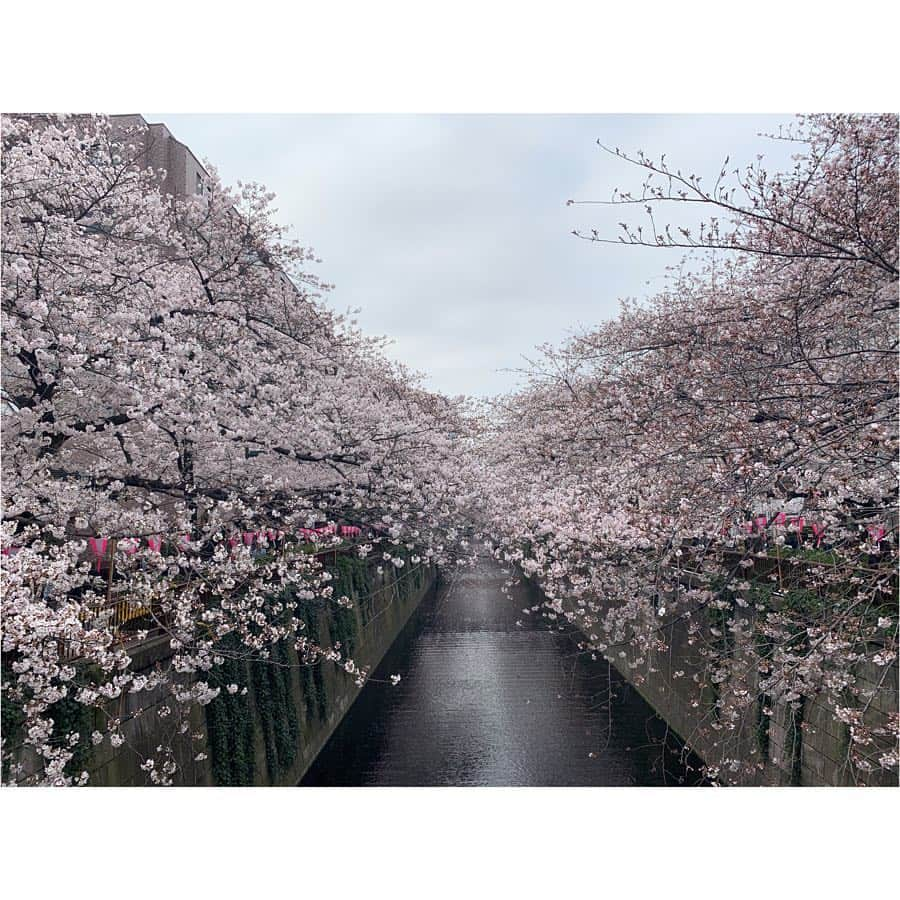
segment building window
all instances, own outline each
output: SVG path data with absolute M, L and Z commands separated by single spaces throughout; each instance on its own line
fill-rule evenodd
M 196 182 L 195 193 L 202 196 L 204 187 L 203 183 L 203 179 L 200 173 L 196 173 Z

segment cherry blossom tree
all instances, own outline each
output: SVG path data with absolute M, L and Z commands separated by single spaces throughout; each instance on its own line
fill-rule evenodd
M 747 757 L 740 739 L 754 708 L 764 717 L 780 706 L 795 729 L 802 728 L 804 704 L 822 700 L 850 733 L 845 763 L 852 780 L 897 767 L 897 713 L 873 708 L 896 694 L 897 616 L 897 119 L 893 116 L 826 116 L 804 117 L 787 137 L 800 148 L 793 172 L 769 175 L 757 162 L 730 181 L 725 167 L 710 190 L 664 161 L 612 151 L 645 171 L 642 190 L 615 194 L 610 202 L 644 209 L 647 225 L 623 225 L 622 243 L 712 250 L 703 265 L 674 275 L 668 288 L 645 304 L 624 303 L 619 318 L 577 335 L 561 347 L 543 347 L 526 389 L 497 403 L 484 448 L 485 482 L 490 485 L 489 524 L 499 555 L 540 581 L 547 598 L 542 613 L 555 624 L 575 622 L 586 636 L 584 649 L 631 667 L 637 680 L 652 676 L 654 661 L 666 654 L 674 625 L 684 629 L 701 663 L 693 674 L 697 706 L 711 711 L 698 730 L 711 734 L 723 751 L 709 773 L 722 782 L 741 780 L 763 768 L 759 754 Z M 678 203 L 710 206 L 714 215 L 697 233 L 660 223 L 660 207 Z M 590 241 L 614 240 L 592 231 L 578 236 Z
M 683 273 L 647 305 L 625 304 L 618 318 L 541 354 L 526 389 L 481 411 L 431 393 L 322 300 L 328 288 L 310 271 L 315 258 L 277 226 L 269 194 L 254 184 L 227 189 L 215 178 L 203 197 L 162 196 L 159 175 L 144 168 L 138 138 L 99 118 L 11 117 L 3 121 L 3 705 L 22 711 L 22 746 L 3 748 L 10 781 L 64 783 L 86 779 L 72 764 L 82 736 L 53 718 L 63 701 L 94 709 L 107 720 L 91 742 L 125 740 L 108 703 L 127 692 L 167 691 L 171 697 L 158 755 L 142 762 L 150 783 L 171 783 L 177 775 L 171 743 L 190 726 L 190 710 L 215 698 L 211 674 L 230 652 L 265 659 L 276 641 L 291 640 L 307 661 L 325 659 L 364 679 L 354 661 L 309 639 L 298 605 L 309 599 L 340 604 L 314 550 L 338 543 L 341 527 L 360 530 L 359 554 L 378 554 L 387 565 L 461 562 L 470 551 L 472 519 L 493 539 L 496 554 L 540 581 L 547 602 L 533 610 L 558 626 L 578 624 L 586 653 L 607 655 L 646 679 L 680 627 L 700 662 L 688 676 L 722 750 L 709 774 L 722 781 L 738 780 L 762 766 L 740 738 L 750 712 L 785 715 L 797 731 L 809 703 L 823 701 L 850 733 L 846 764 L 854 778 L 897 767 L 897 716 L 872 715 L 896 674 L 897 118 L 821 115 L 798 121 L 798 164 L 792 173 L 771 175 L 755 165 L 706 191 L 697 179 L 640 155 L 630 160 L 648 174 L 644 188 L 611 201 L 645 208 L 650 225 L 625 228 L 623 242 L 713 249 L 706 267 Z M 656 223 L 656 208 L 671 203 L 709 204 L 717 214 L 695 235 Z M 170 664 L 148 676 L 131 671 L 132 653 L 151 627 L 169 638 Z
M 368 675 L 340 653 L 309 640 L 297 604 L 310 598 L 339 603 L 314 550 L 341 543 L 341 528 L 361 534 L 356 553 L 382 553 L 390 565 L 403 566 L 402 549 L 421 565 L 451 560 L 460 547 L 467 433 L 466 406 L 423 390 L 418 377 L 383 356 L 381 340 L 364 337 L 347 316 L 337 315 L 323 300 L 327 288 L 311 270 L 314 254 L 291 240 L 274 219 L 271 194 L 254 184 L 225 188 L 214 175 L 204 196 L 174 198 L 160 193 L 161 174 L 143 167 L 139 132 L 118 128 L 102 117 L 45 117 L 3 118 L 3 271 L 2 275 L 4 703 L 22 711 L 22 744 L 3 748 L 12 781 L 66 783 L 87 778 L 71 768 L 72 747 L 86 736 L 65 732 L 52 716 L 62 699 L 99 710 L 126 691 L 170 690 L 172 734 L 186 730 L 191 707 L 215 697 L 208 673 L 222 662 L 224 638 L 237 639 L 242 653 L 265 659 L 275 641 L 291 640 L 309 662 L 326 657 L 362 681 Z M 174 653 L 167 668 L 148 678 L 134 675 L 129 648 L 151 629 L 169 635 Z M 163 741 L 157 758 L 143 761 L 150 781 L 170 784 L 176 772 L 171 748 Z M 93 741 L 122 740 L 115 716 Z M 122 619 L 143 623 L 123 640 Z

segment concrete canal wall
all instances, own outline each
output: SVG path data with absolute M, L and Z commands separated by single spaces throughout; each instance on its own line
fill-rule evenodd
M 710 766 L 718 768 L 720 782 L 736 785 L 848 786 L 855 785 L 897 785 L 897 775 L 879 768 L 867 772 L 850 763 L 850 728 L 835 718 L 833 706 L 825 697 L 805 698 L 797 710 L 780 698 L 759 696 L 759 657 L 752 638 L 752 623 L 727 652 L 728 676 L 720 684 L 713 684 L 698 648 L 712 638 L 707 624 L 700 640 L 690 640 L 683 620 L 663 626 L 665 649 L 651 652 L 645 660 L 636 663 L 634 651 L 624 647 L 625 658 L 613 653 L 610 663 L 628 680 L 689 747 Z M 869 707 L 865 720 L 871 724 L 884 724 L 891 713 L 897 715 L 897 666 L 879 667 L 868 662 L 855 668 L 856 687 L 868 695 Z M 747 698 L 743 709 L 720 703 L 720 697 L 733 696 L 737 692 Z
M 607 656 L 609 662 L 638 692 L 679 737 L 709 766 L 717 769 L 721 783 L 741 786 L 766 785 L 827 786 L 876 785 L 898 785 L 897 770 L 863 769 L 851 763 L 849 727 L 835 718 L 833 707 L 826 697 L 804 698 L 797 710 L 782 698 L 759 695 L 760 656 L 753 612 L 744 607 L 723 613 L 698 609 L 691 620 L 700 623 L 699 634 L 690 635 L 686 619 L 669 616 L 653 623 L 660 628 L 661 647 L 641 658 L 631 645 L 618 646 Z M 898 714 L 898 669 L 896 661 L 887 667 L 864 662 L 855 669 L 855 685 L 863 702 L 869 704 L 863 722 L 879 727 Z M 728 675 L 719 685 L 713 682 L 701 648 L 716 644 L 724 653 Z M 736 634 L 722 626 L 733 613 L 743 623 Z M 745 697 L 742 709 L 719 699 L 736 695 Z M 892 747 L 889 742 L 870 756 Z
M 91 774 L 91 785 L 147 785 L 147 773 L 139 768 L 143 757 L 161 758 L 156 748 L 164 742 L 174 747 L 179 769 L 174 781 L 183 785 L 297 785 L 360 692 L 353 678 L 328 661 L 304 666 L 295 649 L 286 642 L 275 649 L 270 662 L 226 659 L 209 683 L 223 688 L 219 696 L 205 707 L 194 707 L 189 731 L 181 736 L 169 723 L 171 718 L 159 714 L 166 703 L 164 692 L 125 694 L 109 712 L 120 718 L 125 742 L 120 748 L 111 747 L 108 737 L 99 747 L 87 749 L 80 764 Z M 320 644 L 329 648 L 339 641 L 359 666 L 376 667 L 420 602 L 436 584 L 436 569 L 412 565 L 378 574 L 375 564 L 347 557 L 337 557 L 335 595 L 346 594 L 353 600 L 352 609 L 323 608 L 302 610 Z M 134 671 L 145 674 L 172 656 L 165 638 L 134 651 Z M 229 695 L 224 686 L 232 682 L 248 690 Z

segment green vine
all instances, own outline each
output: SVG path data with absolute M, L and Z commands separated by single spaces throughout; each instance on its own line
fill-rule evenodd
M 79 738 L 72 748 L 72 756 L 64 767 L 64 773 L 71 777 L 77 777 L 84 771 L 89 770 L 92 753 L 91 734 L 94 728 L 94 720 L 93 709 L 69 697 L 65 697 L 48 707 L 47 714 L 53 721 L 53 728 L 51 734 L 51 744 L 66 745 L 68 736 L 77 733 Z
M 264 750 L 266 773 L 270 784 L 278 784 L 296 761 L 303 727 L 326 720 L 330 703 L 322 660 L 299 667 L 298 678 L 293 674 L 298 658 L 287 640 L 271 646 L 269 660 L 243 659 L 239 639 L 230 636 L 221 645 L 228 652 L 224 662 L 210 673 L 210 684 L 222 688 L 217 698 L 205 707 L 213 779 L 216 785 L 250 785 L 258 782 L 256 758 L 257 732 Z M 343 657 L 352 657 L 359 647 L 361 628 L 374 617 L 374 566 L 368 561 L 350 554 L 337 556 L 331 567 L 334 598 L 347 596 L 352 606 L 323 605 L 322 600 L 304 599 L 297 602 L 294 614 L 306 624 L 303 632 L 311 642 L 321 645 L 326 635 L 332 647 L 339 645 Z M 404 600 L 424 582 L 424 573 L 413 571 L 404 550 L 407 566 L 396 573 L 396 585 L 389 589 Z M 238 691 L 229 694 L 227 686 L 238 685 Z M 303 705 L 303 722 L 297 711 Z
M 267 772 L 271 783 L 275 784 L 290 767 L 296 758 L 300 735 L 299 721 L 296 713 L 290 664 L 286 645 L 283 641 L 273 646 L 269 660 L 254 661 L 250 667 L 251 680 L 255 704 L 264 740 Z
M 226 657 L 225 662 L 210 673 L 210 686 L 221 688 L 219 696 L 205 707 L 208 739 L 212 765 L 213 779 L 216 785 L 227 786 L 245 786 L 254 784 L 255 774 L 255 731 L 249 696 L 241 691 L 247 687 L 249 681 L 246 661 L 240 658 Z M 239 642 L 230 637 L 225 640 L 223 649 L 238 652 Z M 235 694 L 227 692 L 227 684 L 237 684 L 239 689 Z

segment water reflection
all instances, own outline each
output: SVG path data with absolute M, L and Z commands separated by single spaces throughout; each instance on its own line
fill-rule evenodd
M 473 785 L 588 786 L 690 784 L 698 782 L 696 757 L 683 762 L 678 745 L 644 700 L 603 661 L 593 662 L 577 652 L 572 638 L 531 622 L 520 610 L 534 602 L 521 587 L 510 597 L 501 593 L 504 576 L 497 565 L 485 561 L 479 568 L 458 573 L 423 602 L 373 675 L 386 681 L 392 672 L 403 675 L 399 686 L 369 682 L 304 779 L 302 785 L 389 785 L 398 786 Z

